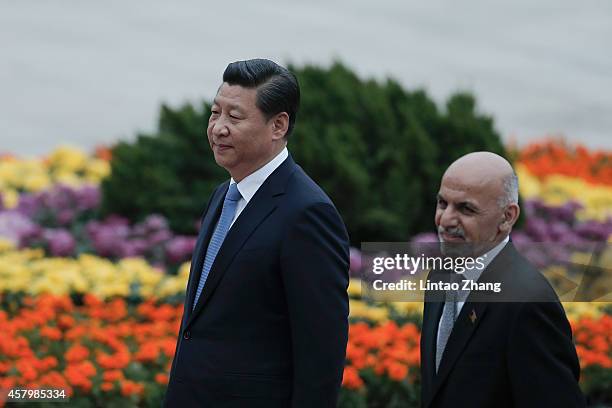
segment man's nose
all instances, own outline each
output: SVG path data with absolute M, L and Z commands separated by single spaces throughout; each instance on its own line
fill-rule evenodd
M 229 130 L 225 121 L 222 117 L 218 117 L 212 124 L 211 130 L 211 134 L 216 137 L 221 137 L 226 136 L 229 134 Z
M 455 210 L 450 206 L 447 206 L 446 208 L 442 210 L 442 213 L 440 217 L 440 226 L 444 227 L 445 228 L 454 227 L 458 225 L 457 215 Z

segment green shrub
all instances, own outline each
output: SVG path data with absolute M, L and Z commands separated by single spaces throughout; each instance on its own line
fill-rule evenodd
M 328 68 L 310 66 L 290 68 L 298 77 L 303 95 L 294 133 L 289 137 L 289 149 L 296 160 L 317 183 L 330 195 L 345 220 L 353 245 L 365 241 L 391 241 L 406 240 L 415 233 L 432 230 L 436 195 L 442 173 L 451 162 L 465 153 L 478 150 L 488 150 L 503 154 L 503 146 L 490 118 L 477 112 L 475 99 L 467 93 L 458 93 L 450 97 L 444 109 L 440 110 L 423 90 L 406 91 L 394 80 L 378 81 L 361 79 L 339 62 Z M 227 173 L 216 165 L 206 139 L 205 131 L 211 105 L 204 103 L 197 109 L 189 104 L 177 109 L 162 106 L 158 130 L 154 135 L 140 135 L 135 143 L 120 143 L 113 151 L 112 174 L 103 184 L 104 211 L 120 213 L 135 221 L 155 212 L 168 216 L 172 228 L 182 233 L 193 233 L 195 223 L 204 209 L 208 197 L 216 185 L 228 177 Z

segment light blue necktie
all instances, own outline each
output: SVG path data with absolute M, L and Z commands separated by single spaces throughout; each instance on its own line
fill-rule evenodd
M 236 210 L 238 202 L 242 196 L 238 190 L 236 183 L 231 183 L 225 197 L 221 214 L 214 232 L 211 238 L 207 249 L 202 271 L 193 306 L 194 310 L 198 301 L 214 261 L 232 223 Z

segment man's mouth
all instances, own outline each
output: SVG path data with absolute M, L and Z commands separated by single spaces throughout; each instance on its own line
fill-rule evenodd
M 458 242 L 465 241 L 465 239 L 463 236 L 455 234 L 449 234 L 445 232 L 441 232 L 440 235 L 443 241 L 448 242 Z
M 215 143 L 214 146 L 218 149 L 216 150 L 222 151 L 227 150 L 233 148 L 233 146 L 226 144 L 219 144 Z

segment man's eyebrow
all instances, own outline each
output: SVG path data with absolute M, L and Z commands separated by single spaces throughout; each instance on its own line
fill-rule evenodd
M 475 211 L 479 211 L 480 210 L 479 206 L 475 203 L 470 201 L 463 201 L 457 204 L 458 207 L 469 207 Z
M 229 109 L 231 110 L 235 110 L 242 111 L 242 110 L 241 106 L 240 106 L 236 104 L 230 104 L 232 103 L 228 104 Z
M 232 103 L 227 103 L 227 108 L 230 110 L 235 110 L 242 111 L 242 109 L 239 105 Z M 215 105 L 220 106 L 220 104 L 216 98 L 214 99 L 213 100 L 213 106 Z
M 467 201 L 463 201 L 456 204 L 457 207 L 470 207 L 475 210 L 479 210 L 480 209 L 478 205 L 472 201 L 466 200 Z M 442 194 L 438 193 L 435 198 L 438 200 L 448 201 L 444 198 Z

